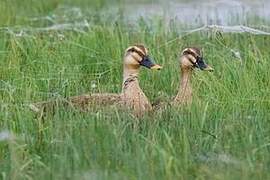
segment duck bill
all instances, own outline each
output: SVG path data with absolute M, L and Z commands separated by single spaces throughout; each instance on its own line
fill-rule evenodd
M 206 62 L 202 59 L 204 58 L 199 58 L 197 61 L 196 67 L 204 71 L 210 71 L 211 72 L 215 70 L 212 68 L 212 67 L 205 63 Z
M 159 65 L 154 63 L 153 59 L 152 61 L 151 58 L 149 56 L 145 56 L 140 63 L 140 65 L 153 70 L 159 70 L 163 68 Z
M 161 70 L 162 68 L 163 67 L 157 64 L 156 64 L 154 65 L 149 69 L 156 70 Z
M 207 71 L 213 72 L 214 70 L 211 66 L 207 65 L 207 67 L 202 70 Z

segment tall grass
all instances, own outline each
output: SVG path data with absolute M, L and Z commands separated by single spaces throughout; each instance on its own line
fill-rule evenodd
M 270 37 L 245 34 L 196 33 L 181 37 L 176 27 L 172 25 L 169 32 L 158 19 L 153 27 L 143 21 L 139 20 L 136 27 L 130 27 L 119 20 L 106 22 L 93 18 L 91 26 L 83 33 L 67 31 L 34 32 L 29 36 L 19 36 L 2 31 L 0 40 L 0 179 L 269 179 L 270 145 L 270 119 L 270 75 L 269 71 Z M 70 96 L 90 92 L 121 92 L 123 51 L 130 45 L 138 42 L 145 43 L 149 48 L 152 57 L 165 68 L 159 72 L 152 72 L 142 68 L 140 76 L 140 85 L 152 102 L 158 99 L 169 101 L 177 92 L 179 79 L 178 59 L 180 51 L 186 46 L 197 45 L 203 48 L 208 63 L 216 70 L 212 73 L 196 71 L 193 77 L 194 99 L 192 106 L 179 109 L 168 107 L 142 119 L 137 119 L 117 108 L 101 109 L 86 113 L 79 112 L 75 109 L 58 108 L 55 115 L 49 114 L 43 119 L 33 114 L 25 105 L 32 102 L 53 98 Z M 44 15 L 50 13 L 58 3 L 69 3 L 58 1 L 34 1 L 29 7 L 37 7 L 36 11 L 19 8 L 30 2 L 24 1 L 17 5 L 13 2 L 11 9 L 20 9 L 20 13 L 28 14 L 31 18 L 40 9 Z M 16 19 L 15 11 L 1 16 L 0 24 L 11 26 L 21 24 L 20 20 Z M 234 56 L 231 49 L 240 53 L 241 59 Z M 83 5 L 88 4 L 82 0 Z

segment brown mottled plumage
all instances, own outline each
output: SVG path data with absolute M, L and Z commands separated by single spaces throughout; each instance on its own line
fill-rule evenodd
M 146 49 L 143 45 L 135 45 L 128 48 L 125 53 L 123 65 L 123 81 L 122 90 L 121 94 L 112 94 L 108 93 L 98 94 L 87 94 L 78 96 L 74 96 L 69 98 L 65 100 L 60 101 L 61 104 L 67 105 L 85 110 L 91 108 L 91 105 L 103 105 L 101 106 L 110 105 L 119 105 L 131 109 L 137 117 L 143 116 L 148 111 L 152 110 L 152 106 L 145 95 L 141 89 L 139 85 L 138 77 L 140 66 L 144 66 L 150 69 L 161 69 L 161 66 L 155 64 L 149 59 L 147 47 Z M 52 100 L 54 101 L 49 101 L 37 103 L 30 105 L 30 107 L 33 111 L 38 112 L 50 109 L 54 109 L 55 105 L 59 104 L 58 101 Z

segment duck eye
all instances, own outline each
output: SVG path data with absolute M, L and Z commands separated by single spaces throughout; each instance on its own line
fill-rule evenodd
M 198 67 L 199 68 L 202 70 L 206 68 L 207 66 L 204 61 L 202 57 L 198 57 L 197 60 L 196 64 Z
M 203 62 L 203 57 L 198 57 L 197 59 L 197 63 L 201 62 L 202 60 Z

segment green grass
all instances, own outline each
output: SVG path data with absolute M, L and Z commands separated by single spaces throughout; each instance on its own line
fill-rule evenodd
M 0 141 L 0 179 L 269 179 L 270 157 L 270 75 L 269 71 L 270 37 L 245 34 L 196 33 L 176 39 L 181 34 L 173 24 L 169 33 L 158 19 L 153 21 L 152 27 L 141 19 L 135 28 L 127 25 L 120 19 L 116 21 L 100 20 L 98 13 L 94 11 L 95 16 L 89 18 L 91 25 L 84 34 L 72 31 L 30 32 L 30 36 L 22 37 L 0 31 L 0 133 L 7 129 L 9 137 Z M 129 114 L 115 108 L 109 109 L 100 109 L 87 113 L 82 113 L 72 109 L 58 108 L 55 115 L 50 114 L 43 119 L 36 117 L 25 105 L 29 103 L 57 97 L 65 97 L 90 92 L 120 92 L 122 80 L 122 62 L 123 52 L 128 45 L 141 42 L 148 46 L 152 57 L 165 68 L 159 72 L 152 72 L 142 67 L 140 77 L 140 85 L 152 102 L 156 99 L 164 99 L 172 97 L 176 94 L 178 86 L 178 57 L 181 50 L 188 45 L 198 45 L 204 48 L 205 59 L 216 69 L 214 73 L 196 71 L 193 77 L 194 101 L 191 107 L 176 109 L 169 107 L 151 116 L 140 119 L 134 118 Z M 32 9 L 24 8 L 26 0 L 15 6 L 6 6 L 12 2 L 3 0 L 4 7 L 14 9 L 6 14 L 1 14 L 0 25 L 13 27 L 17 25 L 35 26 L 25 19 L 16 17 L 16 12 L 24 17 L 34 17 L 49 14 L 61 3 L 72 3 L 72 1 L 33 1 Z M 242 62 L 233 56 L 230 49 L 235 49 L 241 53 Z M 75 5 L 88 4 L 82 0 Z M 97 84 L 97 88 L 92 88 L 93 83 Z

